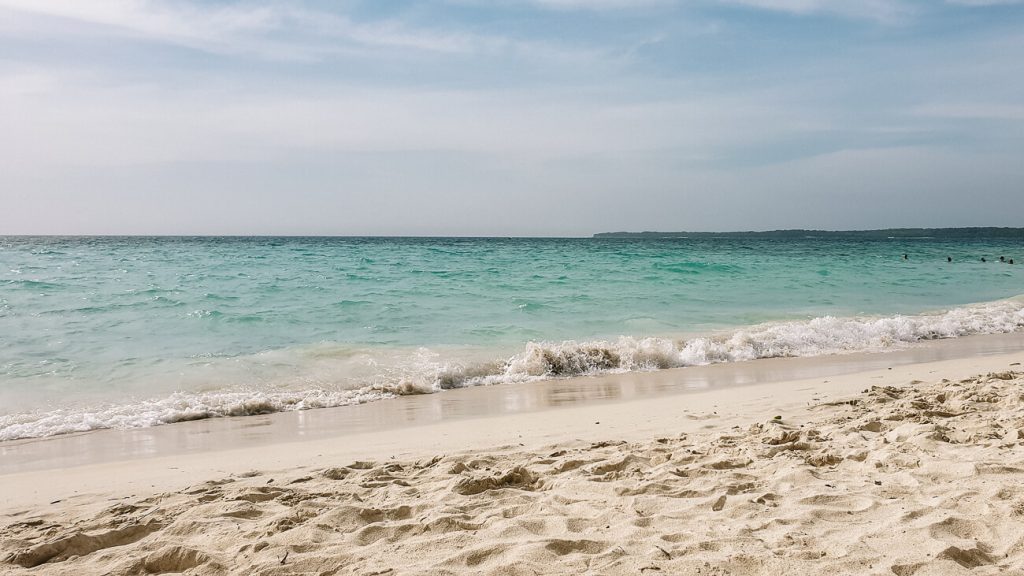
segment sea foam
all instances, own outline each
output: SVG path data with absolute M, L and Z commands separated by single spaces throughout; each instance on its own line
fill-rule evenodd
M 1024 296 L 1009 299 L 954 308 L 947 311 L 908 316 L 862 317 L 820 317 L 807 320 L 765 323 L 716 334 L 683 339 L 624 336 L 612 341 L 532 342 L 507 359 L 475 363 L 445 359 L 441 353 L 423 349 L 354 388 L 340 389 L 322 386 L 301 390 L 247 389 L 237 388 L 199 392 L 180 391 L 167 396 L 140 401 L 0 415 L 0 441 L 39 437 L 108 428 L 128 429 L 223 416 L 242 416 L 350 405 L 411 394 L 426 394 L 454 388 L 491 385 L 614 372 L 644 371 L 779 357 L 794 357 L 894 350 L 924 341 L 980 334 L 1008 333 L 1024 330 Z

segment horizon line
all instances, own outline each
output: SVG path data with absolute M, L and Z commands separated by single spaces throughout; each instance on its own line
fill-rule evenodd
M 342 238 L 413 239 L 593 239 L 600 235 L 627 234 L 631 235 L 652 234 L 753 234 L 787 232 L 822 232 L 826 233 L 904 231 L 912 231 L 916 230 L 931 231 L 976 230 L 982 229 L 997 230 L 1015 230 L 1024 231 L 1024 227 L 1002 226 L 941 226 L 937 227 L 898 227 L 842 229 L 812 228 L 781 228 L 753 230 L 703 230 L 670 231 L 648 230 L 636 231 L 622 230 L 595 232 L 588 235 L 425 235 L 375 234 L 230 234 L 209 233 L 189 234 L 162 233 L 152 234 L 60 234 L 54 233 L 32 234 L 0 234 L 0 238 Z

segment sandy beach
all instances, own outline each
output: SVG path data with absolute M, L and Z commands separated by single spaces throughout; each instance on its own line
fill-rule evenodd
M 413 423 L 379 420 L 330 432 L 305 434 L 293 418 L 346 414 L 336 408 L 297 415 L 187 423 L 151 429 L 145 438 L 166 450 L 115 450 L 140 434 L 109 431 L 2 445 L 4 472 L 0 477 L 0 573 L 9 574 L 732 574 L 1024 574 L 1024 357 L 1019 336 L 1005 336 L 1001 343 L 1019 351 L 982 354 L 984 339 L 962 339 L 963 357 L 920 361 L 894 353 L 853 358 L 787 359 L 706 368 L 715 384 L 673 391 L 667 384 L 688 370 L 561 381 L 564 389 L 601 388 L 606 393 L 533 408 L 509 409 L 513 398 L 527 405 L 529 386 L 449 391 L 446 402 L 481 402 L 494 410 L 447 419 L 416 416 L 439 400 L 413 397 L 378 403 L 372 410 L 406 411 Z M 76 466 L 59 468 L 61 451 L 92 454 Z M 255 440 L 217 443 L 216 438 L 243 438 L 245 420 L 255 425 Z M 758 378 L 740 377 L 760 365 Z M 735 386 L 718 385 L 732 373 Z
M 0 576 L 762 576 L 1024 576 L 1024 73 L 1024 0 L 499 0 L 254 0 L 0 0 Z

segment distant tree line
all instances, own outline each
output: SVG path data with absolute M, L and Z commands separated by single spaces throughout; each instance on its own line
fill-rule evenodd
M 764 231 L 710 232 L 657 232 L 653 231 L 635 232 L 605 232 L 594 234 L 594 238 L 718 238 L 765 239 L 845 238 L 856 239 L 904 239 L 923 238 L 946 239 L 1000 239 L 1024 241 L 1024 228 L 996 227 L 966 227 L 964 228 L 903 228 L 868 230 L 850 230 L 844 231 L 796 229 Z

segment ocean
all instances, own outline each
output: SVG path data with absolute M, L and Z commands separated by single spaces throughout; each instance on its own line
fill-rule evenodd
M 144 427 L 196 419 L 338 406 L 477 385 L 513 385 L 517 382 L 619 371 L 649 370 L 776 357 L 892 350 L 931 339 L 1024 330 L 1024 243 L 1007 239 L 907 238 L 892 239 L 622 238 L 581 239 L 234 237 L 0 237 L 0 441 L 106 428 Z M 1019 264 L 999 263 L 1000 255 Z

